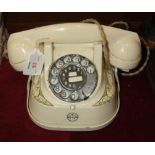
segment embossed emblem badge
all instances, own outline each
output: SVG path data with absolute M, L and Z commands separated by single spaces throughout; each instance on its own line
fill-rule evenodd
M 77 121 L 79 117 L 77 113 L 70 113 L 67 115 L 67 119 L 72 122 L 75 121 Z

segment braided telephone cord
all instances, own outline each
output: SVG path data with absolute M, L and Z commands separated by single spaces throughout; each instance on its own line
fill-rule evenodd
M 115 83 L 114 72 L 113 72 L 111 64 L 110 65 L 109 52 L 108 43 L 105 32 L 104 33 L 104 29 L 103 27 L 97 20 L 93 19 L 88 19 L 81 21 L 84 23 L 92 23 L 96 24 L 100 32 L 102 44 L 103 46 L 103 58 L 104 62 L 103 71 L 103 76 L 105 79 L 105 89 L 104 93 L 102 97 L 95 105 L 95 106 L 102 105 L 109 102 L 113 97 L 115 94 Z

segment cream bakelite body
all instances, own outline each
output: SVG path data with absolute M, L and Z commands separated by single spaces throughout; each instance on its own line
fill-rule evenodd
M 76 23 L 70 23 L 66 24 L 62 24 L 52 25 L 21 32 L 15 33 L 10 36 L 8 43 L 8 53 L 10 64 L 18 71 L 23 71 L 26 66 L 26 58 L 36 47 L 36 43 L 41 39 L 47 39 L 52 41 L 45 42 L 44 47 L 44 56 L 45 62 L 43 71 L 41 75 L 41 88 L 43 95 L 53 106 L 49 106 L 39 102 L 35 99 L 31 92 L 29 97 L 28 108 L 29 114 L 33 121 L 40 126 L 47 129 L 54 130 L 79 130 L 84 131 L 100 129 L 110 123 L 115 117 L 118 111 L 119 107 L 119 93 L 117 89 L 115 89 L 115 94 L 112 99 L 108 103 L 97 106 L 94 105 L 99 102 L 103 95 L 105 90 L 105 81 L 103 73 L 103 56 L 100 32 L 96 25 L 92 24 Z M 70 54 L 78 54 L 83 56 L 87 58 L 93 62 L 96 67 L 98 74 L 98 81 L 95 90 L 91 96 L 86 100 L 80 102 L 74 103 L 67 103 L 61 100 L 55 96 L 52 92 L 49 87 L 48 77 L 49 71 L 50 66 L 58 59 L 63 56 Z M 141 50 L 139 36 L 135 33 L 123 30 L 105 26 L 103 26 L 105 33 L 107 37 L 110 54 L 110 62 L 113 66 L 124 70 L 128 70 L 132 69 L 137 66 L 141 58 Z M 75 117 L 75 120 L 69 120 L 68 117 Z M 113 87 L 117 88 L 116 86 Z

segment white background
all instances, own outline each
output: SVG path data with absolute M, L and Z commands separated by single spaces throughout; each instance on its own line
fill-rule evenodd
M 1 150 L 0 151 L 2 155 L 13 155 L 11 154 L 20 155 L 153 155 L 155 154 L 154 147 L 154 143 L 125 143 L 127 142 L 121 143 L 105 143 L 101 142 L 87 143 L 76 143 L 78 142 L 70 143 L 65 142 L 57 143 L 51 143 L 53 142 L 48 143 L 42 142 L 44 143 L 1 143 L 0 146 Z
M 118 11 L 116 12 L 140 12 L 138 11 L 146 12 L 150 12 L 155 10 L 155 4 L 154 6 L 155 1 L 153 0 L 0 0 L 0 10 L 3 11 L 15 11 L 23 12 L 27 11 L 34 12 L 38 11 L 53 12 L 65 12 L 63 11 L 70 12 L 96 12 L 103 12 L 107 11 L 112 12 Z

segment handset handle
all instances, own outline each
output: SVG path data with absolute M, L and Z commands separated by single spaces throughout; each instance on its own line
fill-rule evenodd
M 52 41 L 57 44 L 61 44 L 61 43 L 65 44 L 88 43 L 98 42 L 102 41 L 103 43 L 104 54 L 103 61 L 105 58 L 105 66 L 110 66 L 110 62 L 114 66 L 120 69 L 129 70 L 127 69 L 132 69 L 137 66 L 141 57 L 140 41 L 138 36 L 135 32 L 131 32 L 115 28 L 102 25 L 102 26 L 95 20 L 90 20 L 84 21 L 86 22 L 97 23 L 96 24 L 77 23 L 73 23 L 57 24 L 46 26 L 25 31 L 15 33 L 10 35 L 7 46 L 8 55 L 10 63 L 14 68 L 15 70 L 19 71 L 23 71 L 26 63 L 26 56 L 33 52 L 36 46 L 36 42 L 40 42 L 44 40 L 38 38 L 43 38 L 48 40 L 51 35 L 52 37 Z M 108 41 L 108 47 L 107 44 L 107 39 Z M 105 33 L 107 38 L 105 38 Z

